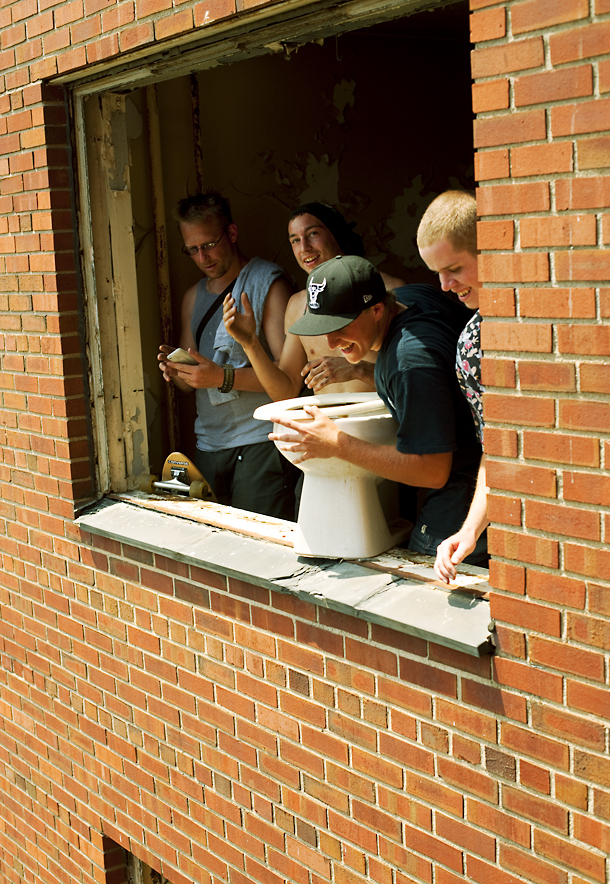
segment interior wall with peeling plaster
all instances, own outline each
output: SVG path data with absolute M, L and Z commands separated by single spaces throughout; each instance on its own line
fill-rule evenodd
M 367 256 L 379 268 L 410 281 L 438 282 L 422 265 L 415 246 L 417 224 L 426 206 L 437 194 L 452 186 L 474 188 L 468 3 L 460 2 L 370 28 L 303 45 L 288 54 L 280 51 L 197 73 L 202 150 L 203 186 L 217 188 L 230 198 L 243 252 L 278 261 L 302 287 L 306 278 L 295 262 L 287 240 L 287 218 L 292 207 L 317 199 L 338 206 L 363 236 Z M 152 468 L 159 469 L 167 452 L 164 384 L 155 359 L 159 340 L 155 254 L 145 95 L 140 89 L 129 96 L 134 116 L 143 119 L 142 133 L 132 139 L 132 182 L 146 382 Z M 182 241 L 170 211 L 178 199 L 197 190 L 190 78 L 184 77 L 157 84 L 169 258 L 175 332 L 172 344 L 178 343 L 181 296 L 200 276 L 194 264 L 181 254 Z M 193 453 L 193 403 L 180 396 L 181 446 L 186 453 Z

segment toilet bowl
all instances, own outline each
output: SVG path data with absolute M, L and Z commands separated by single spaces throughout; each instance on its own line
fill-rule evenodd
M 305 473 L 294 543 L 295 552 L 301 555 L 336 558 L 365 558 L 378 555 L 406 538 L 410 525 L 395 525 L 398 515 L 397 484 L 384 480 L 367 470 L 337 458 L 314 458 L 295 465 Z M 268 421 L 279 416 L 295 421 L 310 421 L 311 417 L 304 411 L 304 406 L 316 405 L 346 433 L 374 444 L 395 446 L 397 425 L 377 393 L 339 393 L 318 395 L 275 402 L 259 407 L 254 413 L 255 418 Z M 275 442 L 276 446 L 287 459 L 294 461 L 300 454 L 281 449 L 285 443 Z M 274 423 L 274 432 L 284 435 L 298 435 L 292 430 Z M 384 500 L 382 505 L 380 491 Z

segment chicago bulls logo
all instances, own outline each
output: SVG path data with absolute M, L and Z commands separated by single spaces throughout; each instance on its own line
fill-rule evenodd
M 318 297 L 321 292 L 325 289 L 326 285 L 326 278 L 320 283 L 310 282 L 308 289 L 309 295 L 309 309 L 317 309 L 319 306 L 318 301 Z

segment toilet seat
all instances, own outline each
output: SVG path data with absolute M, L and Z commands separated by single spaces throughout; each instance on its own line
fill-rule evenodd
M 316 396 L 299 397 L 279 402 L 274 402 L 258 407 L 254 413 L 254 417 L 261 420 L 269 420 L 273 417 L 288 412 L 290 420 L 312 420 L 311 415 L 304 411 L 305 406 L 316 406 L 330 419 L 379 415 L 389 415 L 387 408 L 376 392 L 368 393 L 349 393 L 327 394 Z

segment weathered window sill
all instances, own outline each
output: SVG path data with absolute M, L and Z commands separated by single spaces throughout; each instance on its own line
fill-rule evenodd
M 482 569 L 461 567 L 457 585 L 448 588 L 436 581 L 431 558 L 396 549 L 375 558 L 355 561 L 320 559 L 298 556 L 292 549 L 291 535 L 294 524 L 200 501 L 149 498 L 136 493 L 101 500 L 77 518 L 76 523 L 92 533 L 165 555 L 170 558 L 277 591 L 291 593 L 303 600 L 376 623 L 475 656 L 492 653 L 489 604 L 486 597 L 488 572 Z

